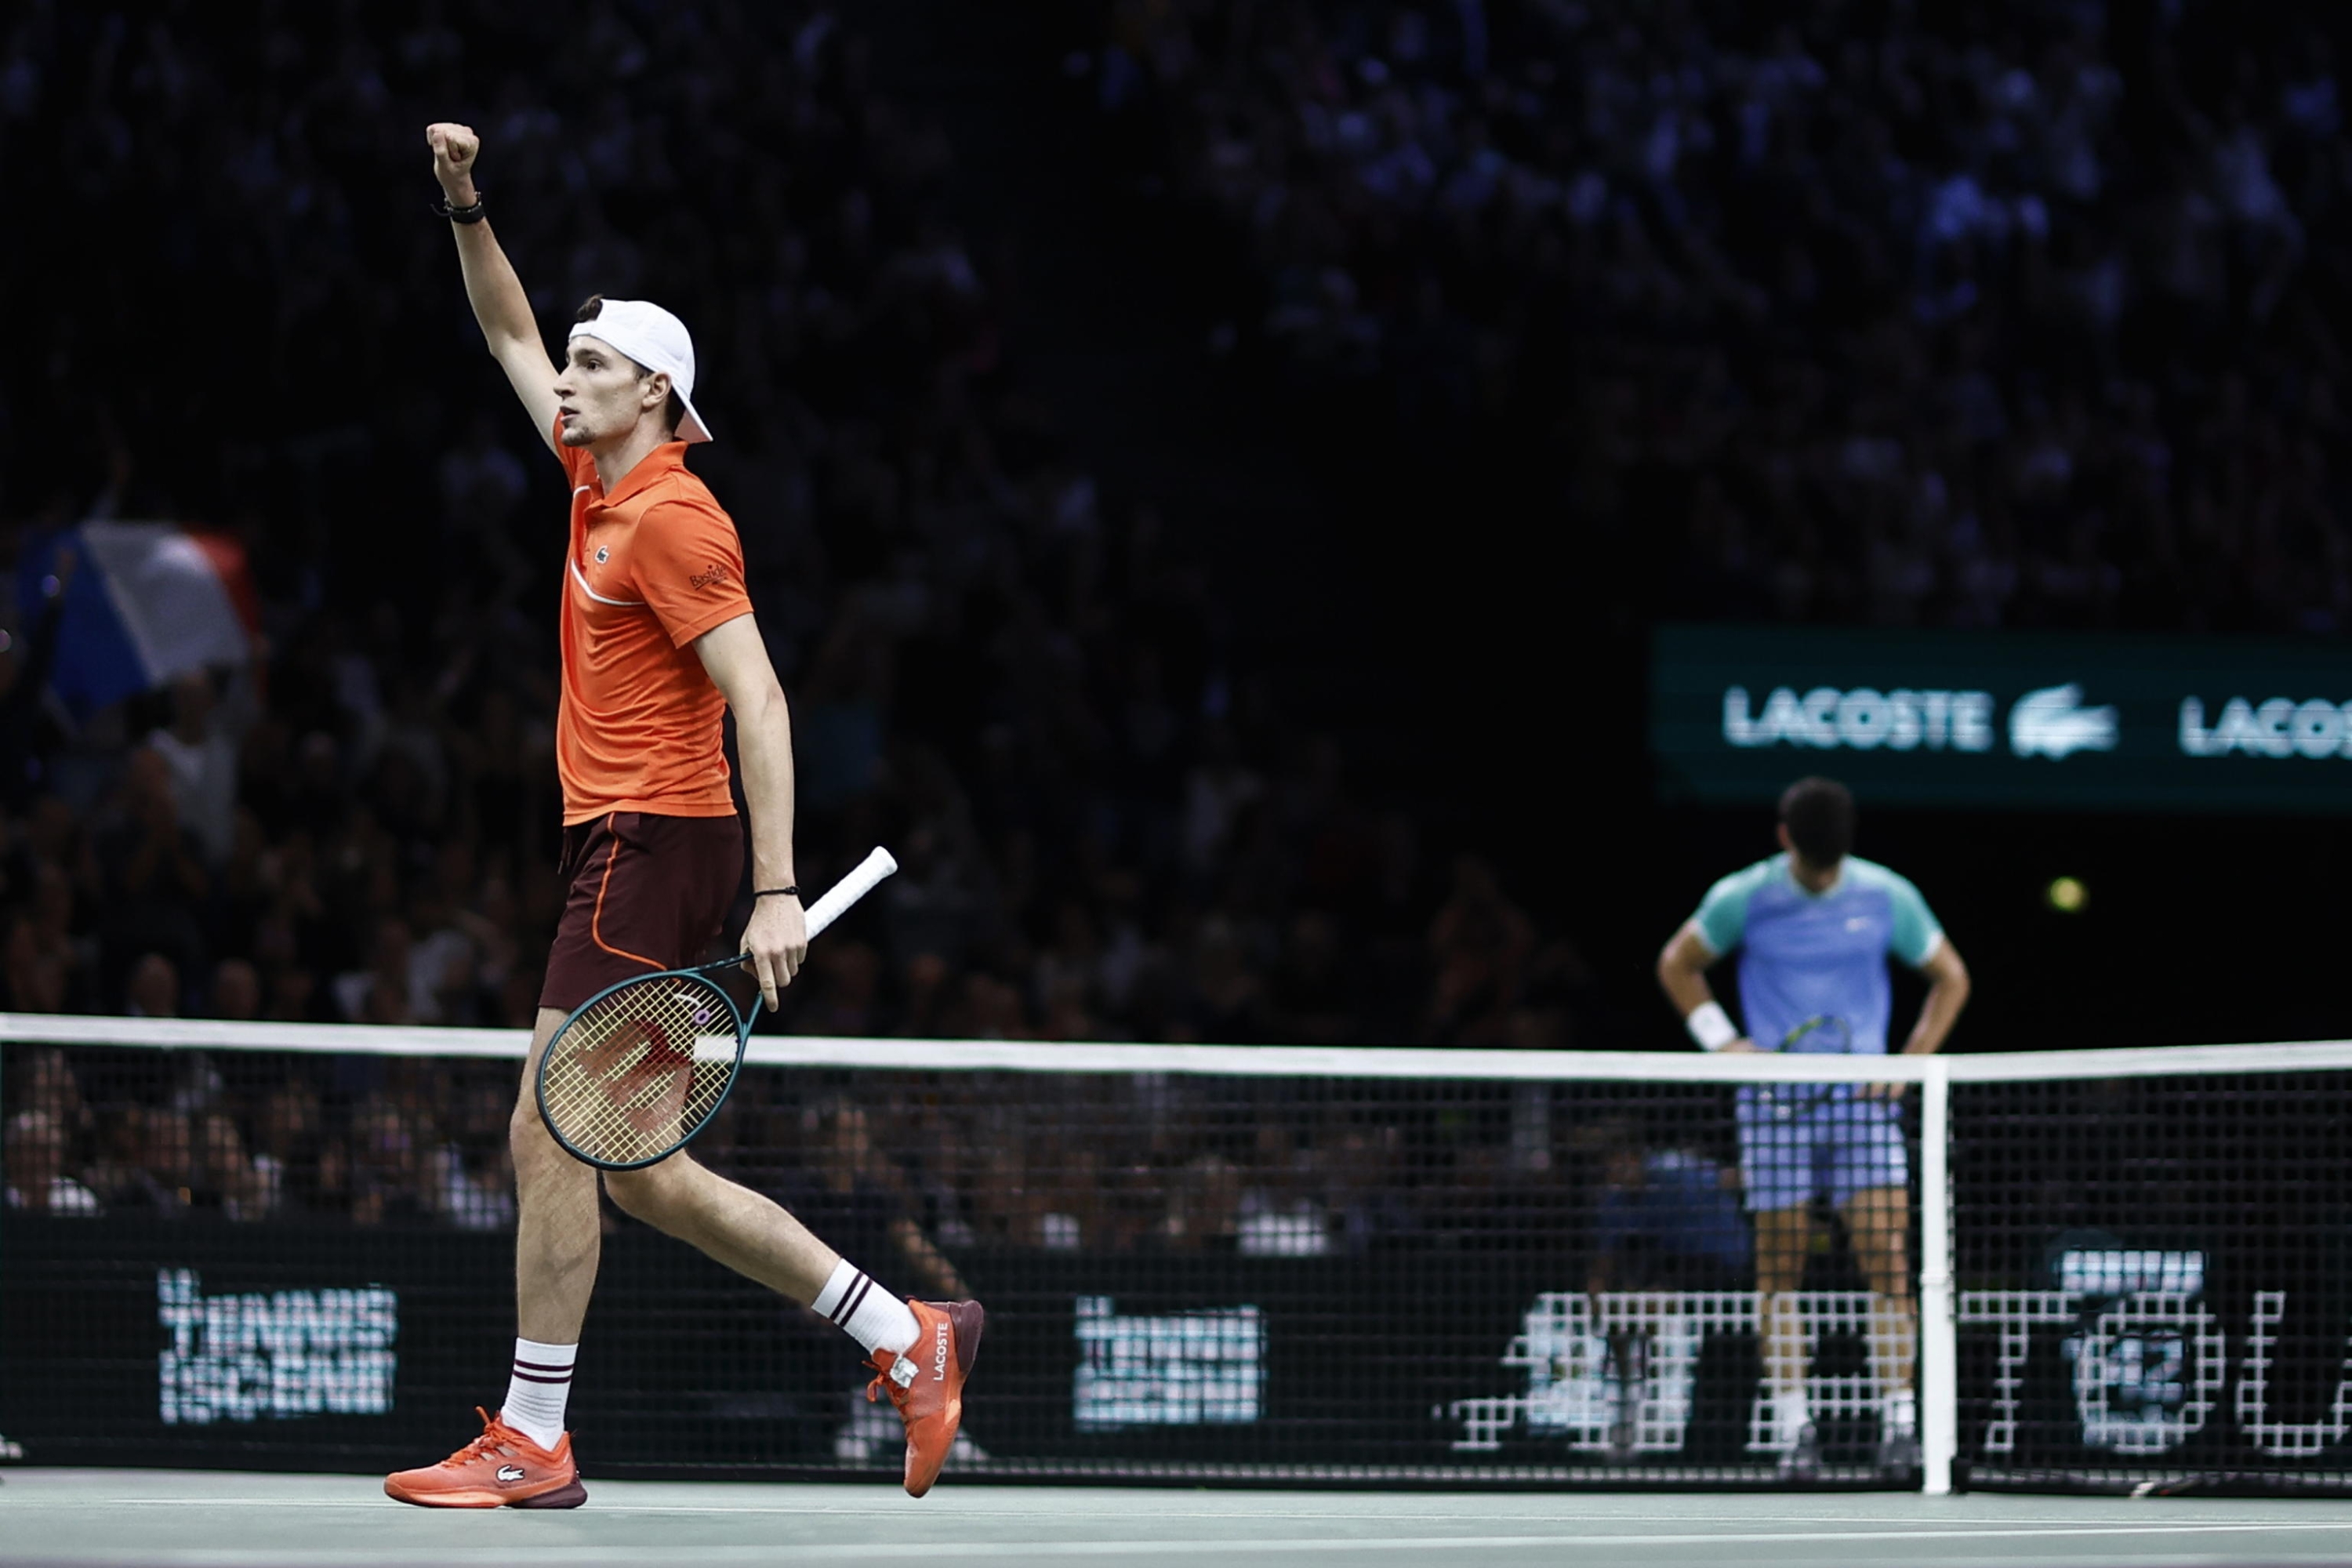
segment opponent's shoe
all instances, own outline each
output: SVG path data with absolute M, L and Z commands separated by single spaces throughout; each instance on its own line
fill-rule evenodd
M 1876 1466 L 1888 1479 L 1900 1479 L 1920 1468 L 1923 1462 L 1921 1445 L 1915 1427 L 1889 1426 L 1883 1430 L 1877 1445 Z
M 586 1499 L 566 1432 L 552 1451 L 543 1448 L 499 1417 L 477 1408 L 485 1424 L 482 1435 L 437 1465 L 393 1473 L 383 1483 L 388 1496 L 404 1502 L 425 1507 L 562 1509 L 579 1507 Z
M 908 1302 L 921 1331 L 918 1341 L 903 1355 L 877 1348 L 866 1363 L 878 1373 L 866 1391 L 870 1401 L 886 1390 L 906 1426 L 903 1485 L 909 1495 L 919 1499 L 930 1489 L 953 1446 L 962 1414 L 961 1393 L 981 1342 L 985 1314 L 978 1303 L 969 1300 L 950 1303 Z
M 1818 1428 L 1810 1420 L 1801 1426 L 1780 1454 L 1778 1468 L 1780 1477 L 1783 1481 L 1810 1482 L 1818 1479 L 1822 1461 Z

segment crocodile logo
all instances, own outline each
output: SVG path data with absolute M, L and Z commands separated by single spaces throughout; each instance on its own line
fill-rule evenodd
M 2082 752 L 2108 752 L 2116 749 L 2120 730 L 2117 710 L 2113 706 L 2084 707 L 2081 684 L 2069 683 L 2030 691 L 2019 699 L 2011 710 L 2009 727 L 2011 752 L 2021 757 L 2045 756 L 2057 761 Z

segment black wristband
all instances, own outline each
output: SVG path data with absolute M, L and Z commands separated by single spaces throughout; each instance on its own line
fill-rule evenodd
M 441 216 L 456 223 L 467 225 L 481 222 L 486 215 L 481 195 L 478 190 L 476 203 L 465 207 L 454 207 L 446 195 L 435 210 Z
M 798 898 L 800 891 L 796 885 L 776 889 L 754 891 L 754 900 L 770 896 L 788 896 Z

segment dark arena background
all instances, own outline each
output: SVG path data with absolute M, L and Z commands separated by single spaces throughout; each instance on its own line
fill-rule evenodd
M 507 1122 L 565 891 L 555 753 L 563 473 L 534 439 L 469 310 L 423 129 L 476 127 L 483 201 L 551 340 L 589 295 L 660 301 L 692 329 L 709 442 L 687 459 L 734 518 L 765 647 L 792 707 L 799 879 L 820 889 L 883 844 L 900 869 L 815 942 L 694 1157 L 785 1205 L 898 1295 L 985 1301 L 989 1334 L 939 1502 L 899 1507 L 900 1426 L 835 1328 L 613 1206 L 570 1415 L 596 1500 L 543 1549 L 725 1558 L 789 1514 L 815 1560 L 938 1551 L 1223 1556 L 1465 1546 L 1505 1561 L 1717 1562 L 1730 1543 L 1792 1562 L 2157 1561 L 2192 1533 L 2231 1563 L 2329 1561 L 2352 1478 L 2352 1061 L 2339 952 L 2352 832 L 2352 125 L 2339 79 L 2352 12 L 2196 0 L 911 0 L 320 5 L 23 1 L 0 10 L 0 293 L 12 302 L 0 419 L 0 1562 L 194 1562 L 243 1540 L 226 1499 L 318 1523 L 251 1561 L 457 1562 L 475 1537 L 380 1497 L 376 1477 L 463 1443 L 511 1342 L 517 1197 Z M 1880 1064 L 1700 1052 L 1659 990 L 1660 951 L 1721 877 L 1772 853 L 1780 791 L 1811 773 L 1852 787 L 1860 853 L 1916 882 L 1973 984 L 1941 1053 Z M 1905 1196 L 1902 1334 L 1851 1230 L 1816 1225 L 1784 1331 L 1802 1339 L 1820 1463 L 1794 1471 L 1776 1428 L 1748 1156 L 1806 1115 L 1884 1129 Z M 1895 964 L 1893 1050 L 1927 992 Z M 1917 1363 L 1917 1452 L 1886 1414 Z M 1205 1488 L 1197 1517 L 1139 1489 Z

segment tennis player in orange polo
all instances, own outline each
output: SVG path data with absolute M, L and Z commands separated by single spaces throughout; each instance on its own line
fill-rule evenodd
M 770 1008 L 800 966 L 808 942 L 793 861 L 793 781 L 787 707 L 755 623 L 733 522 L 683 462 L 688 445 L 711 438 L 692 401 L 696 365 L 690 337 L 676 316 L 646 301 L 591 300 L 571 327 L 563 363 L 551 364 L 517 275 L 492 235 L 472 176 L 479 139 L 467 126 L 442 123 L 426 130 L 471 304 L 489 347 L 572 487 L 563 585 L 557 759 L 565 802 L 562 873 L 569 884 L 509 1134 L 519 1193 L 516 1348 L 506 1400 L 478 1437 L 439 1464 L 392 1474 L 384 1488 L 394 1499 L 425 1506 L 572 1508 L 586 1500 L 563 1421 L 581 1329 L 599 1260 L 598 1172 L 564 1153 L 541 1123 L 530 1086 L 539 1058 L 568 1013 L 613 983 L 698 961 L 717 937 L 741 879 L 744 845 L 720 739 L 723 711 L 735 712 L 751 829 L 754 909 L 741 939 Z M 646 1169 L 604 1173 L 605 1190 L 622 1209 L 831 1320 L 858 1342 L 906 1426 L 905 1488 L 919 1498 L 934 1482 L 961 1424 L 962 1388 L 982 1334 L 978 1304 L 903 1302 L 825 1246 L 774 1202 L 705 1170 L 682 1152 Z

